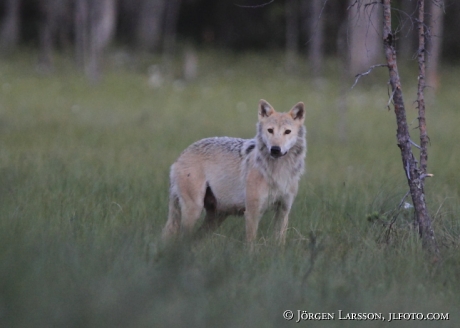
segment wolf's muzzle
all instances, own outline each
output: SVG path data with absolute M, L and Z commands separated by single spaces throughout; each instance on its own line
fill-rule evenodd
M 270 150 L 270 155 L 275 158 L 277 158 L 282 156 L 285 154 L 282 154 L 281 149 L 279 146 L 272 146 Z

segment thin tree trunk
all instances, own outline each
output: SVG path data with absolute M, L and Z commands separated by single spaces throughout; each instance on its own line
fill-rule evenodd
M 90 15 L 90 53 L 89 60 L 86 72 L 88 77 L 94 82 L 99 81 L 101 74 L 101 63 L 104 50 L 112 39 L 115 30 L 116 8 L 116 4 L 115 0 L 100 0 L 92 5 L 92 15 Z
M 165 0 L 143 0 L 141 3 L 141 8 L 138 26 L 137 27 L 137 42 L 139 47 L 143 50 L 157 52 L 161 47 L 161 40 L 162 38 L 164 14 L 167 3 Z
M 163 49 L 163 59 L 167 74 L 172 77 L 173 73 L 172 64 L 176 46 L 176 36 L 177 22 L 179 15 L 181 0 L 169 0 L 166 5 L 165 20 L 164 38 Z
M 0 36 L 0 49 L 2 53 L 7 54 L 13 50 L 16 46 L 19 40 L 20 16 L 20 8 L 21 0 L 7 0 L 5 6 L 6 8 L 4 16 L 3 24 L 1 25 Z
M 323 63 L 323 53 L 324 25 L 324 21 L 322 16 L 323 10 L 323 0 L 312 0 L 311 3 L 310 31 L 309 61 L 312 73 L 314 77 L 318 77 L 321 75 Z
M 430 3 L 430 11 L 431 21 L 430 19 L 431 32 L 430 45 L 427 72 L 427 79 L 428 85 L 436 91 L 439 87 L 440 83 L 439 75 L 439 64 L 441 55 L 442 45 L 443 27 L 444 13 L 443 0 L 431 0 Z
M 40 0 L 40 10 L 39 41 L 40 41 L 39 48 L 39 68 L 44 72 L 48 72 L 53 70 L 53 57 L 54 47 L 59 43 L 64 49 L 70 45 L 70 36 L 73 26 L 71 25 L 73 21 L 72 12 L 73 14 L 72 0 Z
M 114 32 L 116 12 L 116 4 L 115 0 L 101 0 L 94 2 L 87 0 L 77 0 L 76 5 L 75 31 L 76 37 L 76 50 L 77 64 L 84 69 L 86 76 L 93 82 L 97 82 L 101 74 L 101 58 L 105 48 L 111 40 Z
M 426 130 L 425 107 L 424 95 L 425 83 L 425 55 L 426 51 L 425 42 L 424 7 L 424 0 L 418 0 L 418 9 L 419 13 L 418 18 L 418 61 L 419 69 L 418 84 L 417 101 L 418 105 L 420 140 L 420 173 L 422 176 L 427 174 L 427 158 L 428 160 L 427 148 L 429 140 Z M 424 184 L 422 179 L 422 188 Z
M 88 4 L 86 0 L 76 0 L 75 7 L 75 41 L 76 61 L 78 66 L 83 70 L 88 60 L 88 33 L 89 35 L 88 27 L 89 13 Z
M 426 36 L 424 19 L 425 15 L 425 0 L 418 0 L 418 20 L 417 22 L 419 31 L 418 36 L 419 45 L 418 52 L 418 60 L 419 68 L 417 101 L 418 105 L 420 140 L 420 159 L 417 188 L 418 194 L 419 212 L 416 218 L 420 234 L 424 243 L 432 250 L 438 251 L 431 223 L 431 219 L 428 213 L 426 206 L 424 188 L 424 183 L 427 176 L 427 164 L 428 156 L 427 149 L 429 141 L 426 129 L 425 106 L 424 96 L 425 82 L 425 56 L 426 52 L 425 41 Z
M 298 44 L 299 36 L 299 5 L 298 0 L 287 0 L 285 4 L 286 31 L 286 60 L 285 67 L 287 72 L 294 72 L 297 68 L 297 57 L 299 48 Z
M 431 222 L 426 205 L 424 190 L 424 180 L 426 176 L 422 167 L 418 167 L 417 162 L 412 152 L 411 142 L 404 104 L 401 84 L 397 65 L 395 45 L 395 36 L 391 29 L 391 0 L 383 0 L 383 35 L 384 51 L 388 66 L 390 79 L 391 91 L 397 123 L 397 136 L 398 146 L 401 151 L 402 160 L 415 210 L 415 221 L 424 247 L 437 254 L 438 250 L 435 239 L 433 230 L 431 226 Z M 424 0 L 418 0 L 419 4 L 419 42 L 421 37 L 424 37 L 423 24 L 423 4 Z M 424 50 L 424 42 L 419 48 L 419 65 L 424 66 L 423 56 Z M 424 71 L 419 72 L 419 79 L 424 77 Z M 421 103 L 423 106 L 423 97 L 419 99 L 419 110 Z M 419 90 L 423 91 L 423 80 L 421 85 L 419 85 Z M 422 134 L 420 138 L 425 138 Z M 422 113 L 424 116 L 424 109 Z
M 350 67 L 350 74 L 355 75 L 365 70 L 370 66 L 376 64 L 381 59 L 381 37 L 377 29 L 381 21 L 380 7 L 377 1 L 371 0 L 362 0 L 357 2 L 356 0 L 349 0 L 350 5 L 349 10 L 349 17 Z
M 56 21 L 55 3 L 49 0 L 43 0 L 40 2 L 42 15 L 39 33 L 40 39 L 40 45 L 39 66 L 43 72 L 48 72 L 52 70 L 53 66 L 53 34 Z

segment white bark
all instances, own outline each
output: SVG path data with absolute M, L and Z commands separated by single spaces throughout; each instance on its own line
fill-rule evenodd
M 382 24 L 382 13 L 381 4 L 373 0 L 362 0 L 357 2 L 354 0 L 350 0 L 349 17 L 348 34 L 349 38 L 350 62 L 350 73 L 352 76 L 367 70 L 369 67 L 382 61 L 382 45 L 381 43 L 382 37 L 379 29 Z
M 430 23 L 431 36 L 428 42 L 427 85 L 431 87 L 435 90 L 439 88 L 440 82 L 440 78 L 439 67 L 442 50 L 443 23 L 444 19 L 444 12 L 443 1 L 439 0 L 434 0 L 430 2 L 430 14 L 431 18 Z

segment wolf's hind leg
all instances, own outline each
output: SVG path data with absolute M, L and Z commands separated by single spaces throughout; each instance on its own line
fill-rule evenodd
M 179 233 L 180 229 L 181 214 L 180 212 L 179 197 L 171 192 L 169 202 L 169 207 L 168 218 L 165 226 L 162 231 L 162 236 L 163 240 L 167 240 Z
M 208 211 L 207 209 L 206 214 L 203 223 L 200 227 L 198 231 L 197 230 L 198 237 L 202 237 L 203 236 L 207 233 L 211 233 L 218 229 L 227 217 L 226 215 L 218 214 L 214 211 Z
M 223 222 L 227 216 L 225 213 L 218 213 L 217 208 L 217 200 L 210 187 L 208 186 L 206 189 L 204 200 L 204 206 L 206 213 L 203 223 L 199 229 L 198 233 L 200 237 L 201 236 L 208 232 L 212 232 L 216 230 Z
M 181 232 L 185 234 L 190 234 L 193 230 L 196 223 L 200 218 L 203 207 L 202 201 L 192 200 L 184 200 L 181 204 L 181 211 L 182 215 L 181 226 Z

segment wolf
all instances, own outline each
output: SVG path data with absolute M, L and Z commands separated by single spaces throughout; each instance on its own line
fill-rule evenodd
M 266 101 L 262 99 L 258 105 L 258 114 L 257 133 L 254 139 L 246 139 L 226 137 L 215 137 L 199 140 L 185 149 L 170 168 L 169 212 L 167 221 L 162 233 L 163 238 L 167 240 L 178 234 L 190 234 L 204 209 L 206 213 L 202 226 L 198 229 L 198 233 L 216 230 L 229 215 L 244 215 L 246 228 L 246 241 L 251 244 L 255 241 L 259 222 L 262 215 L 267 209 L 273 209 L 275 213 L 275 236 L 279 243 L 284 244 L 290 210 L 298 190 L 298 184 L 301 176 L 304 172 L 306 151 L 306 129 L 304 125 L 305 113 L 304 103 L 299 102 L 287 113 L 278 112 Z

